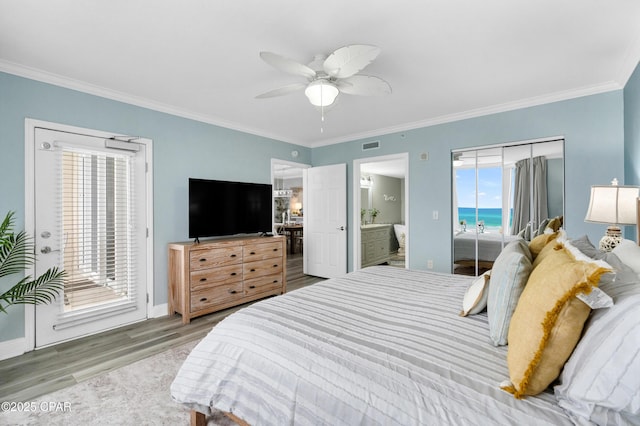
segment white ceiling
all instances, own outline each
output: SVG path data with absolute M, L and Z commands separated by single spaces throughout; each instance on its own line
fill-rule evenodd
M 296 0 L 186 0 L 123 0 L 95 1 L 61 0 L 0 0 L 0 70 L 271 138 L 312 147 L 398 131 L 537 104 L 623 88 L 640 57 L 640 2 L 636 0 L 550 0 L 528 1 L 498 0 L 395 0 L 325 0 L 319 3 Z M 341 95 L 321 127 L 320 113 L 309 104 L 302 92 L 272 99 L 254 99 L 261 93 L 302 79 L 276 71 L 260 59 L 259 51 L 271 51 L 307 64 L 318 53 L 328 53 L 347 44 L 371 44 L 382 48 L 382 53 L 363 73 L 383 78 L 394 88 L 390 96 L 369 98 Z
M 360 163 L 360 169 L 361 175 L 365 175 L 372 174 L 397 178 L 400 179 L 405 178 L 406 172 L 405 160 L 386 160 L 384 161 L 377 161 L 366 163 Z

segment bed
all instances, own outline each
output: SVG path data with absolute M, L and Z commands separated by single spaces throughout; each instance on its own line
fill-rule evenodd
M 519 237 L 515 236 L 508 236 L 498 233 L 489 233 L 461 232 L 454 235 L 454 263 L 464 266 L 474 266 L 476 257 L 476 238 L 477 240 L 477 258 L 481 266 L 490 268 L 492 264 L 500 253 L 505 245 Z
M 576 386 L 568 379 L 559 386 L 550 386 L 539 394 L 518 399 L 506 391 L 505 379 L 510 379 L 509 346 L 494 346 L 489 339 L 490 329 L 487 310 L 460 317 L 461 302 L 480 278 L 379 266 L 364 269 L 254 304 L 231 315 L 217 325 L 194 349 L 181 368 L 171 387 L 171 398 L 192 408 L 192 424 L 205 424 L 205 416 L 214 410 L 223 412 L 240 424 L 351 425 L 355 424 L 440 425 L 510 424 L 529 425 L 589 425 L 589 414 L 600 424 L 638 424 L 640 420 L 640 391 L 638 387 L 640 323 L 636 308 L 640 305 L 640 246 L 633 244 L 625 253 L 627 261 L 635 266 L 626 285 L 613 296 L 616 305 L 608 311 L 600 310 L 587 321 L 584 334 L 565 366 L 566 374 L 584 382 L 587 370 L 591 371 L 596 390 L 605 391 L 605 405 L 621 402 L 622 415 L 609 406 L 582 404 L 575 409 L 587 413 L 585 418 L 576 415 L 570 406 L 586 386 Z M 610 366 L 598 367 L 596 344 L 616 334 L 618 328 L 631 331 L 618 339 L 628 347 L 621 354 L 616 343 L 606 345 L 604 358 L 617 372 L 624 364 L 626 369 L 618 374 L 619 381 L 634 392 L 629 398 L 610 398 L 611 394 L 620 396 L 620 388 L 609 389 Z M 631 309 L 633 321 L 623 321 L 624 327 L 613 327 L 602 318 L 620 318 L 622 309 Z M 582 250 L 597 250 L 585 239 L 581 240 Z M 609 293 L 618 278 L 613 274 L 605 290 Z

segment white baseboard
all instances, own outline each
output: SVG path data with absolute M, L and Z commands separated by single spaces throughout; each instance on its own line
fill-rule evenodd
M 26 344 L 26 340 L 24 337 L 6 341 L 0 343 L 0 360 L 3 360 L 19 356 L 25 353 Z
M 168 305 L 167 303 L 159 305 L 156 305 L 152 307 L 149 313 L 149 318 L 156 318 L 169 315 L 168 314 Z

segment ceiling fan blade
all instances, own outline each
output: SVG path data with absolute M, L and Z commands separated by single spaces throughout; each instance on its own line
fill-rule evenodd
M 381 51 L 378 47 L 367 45 L 350 45 L 338 49 L 328 56 L 323 65 L 324 70 L 329 76 L 337 78 L 346 78 L 354 75 L 363 69 L 373 61 L 378 56 Z
M 271 52 L 260 52 L 260 57 L 267 63 L 277 69 L 286 73 L 305 77 L 309 79 L 315 78 L 316 72 L 309 67 L 292 60 Z
M 385 81 L 378 77 L 361 75 L 357 75 L 337 81 L 336 85 L 341 92 L 351 95 L 374 96 L 389 95 L 392 91 L 391 86 Z
M 258 99 L 268 98 L 286 95 L 306 88 L 307 84 L 303 83 L 296 83 L 288 85 L 266 92 L 261 94 L 255 97 Z

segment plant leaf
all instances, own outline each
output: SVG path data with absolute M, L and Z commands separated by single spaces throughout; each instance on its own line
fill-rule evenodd
M 48 270 L 33 281 L 30 276 L 25 277 L 15 285 L 0 296 L 0 300 L 4 301 L 7 305 L 20 304 L 43 304 L 52 302 L 64 287 L 64 279 L 65 271 L 60 271 L 55 267 Z M 1 306 L 0 310 L 6 312 Z
M 0 247 L 0 277 L 23 272 L 30 265 L 34 264 L 35 256 L 32 241 L 23 230 L 16 235 L 11 234 L 6 237 Z

